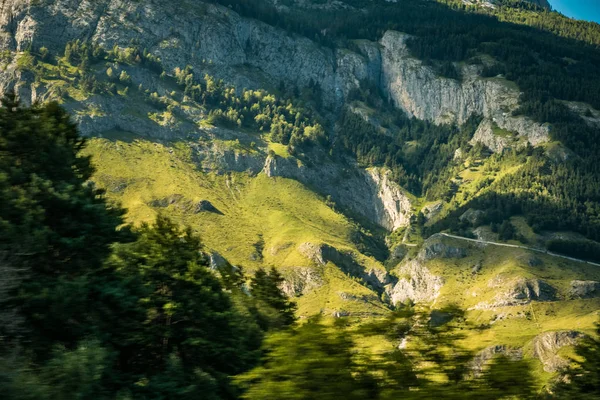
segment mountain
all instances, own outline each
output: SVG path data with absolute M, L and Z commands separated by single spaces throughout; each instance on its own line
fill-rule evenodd
M 600 28 L 519 2 L 503 1 L 492 8 L 451 1 L 248 1 L 6 0 L 0 7 L 2 62 L 0 92 L 15 91 L 24 103 L 58 100 L 90 140 L 86 150 L 97 168 L 92 182 L 128 209 L 127 220 L 136 224 L 154 220 L 159 211 L 190 227 L 201 236 L 215 269 L 228 262 L 252 272 L 263 266 L 275 266 L 285 278 L 283 289 L 298 302 L 299 316 L 322 315 L 367 320 L 388 315 L 401 304 L 416 303 L 435 316 L 452 305 L 466 310 L 465 323 L 479 326 L 463 342 L 476 351 L 501 352 L 513 348 L 535 360 L 540 378 L 547 379 L 566 362 L 556 354 L 580 335 L 592 333 L 600 303 L 600 211 L 600 182 L 598 132 L 600 125 Z M 533 2 L 547 9 L 546 2 Z

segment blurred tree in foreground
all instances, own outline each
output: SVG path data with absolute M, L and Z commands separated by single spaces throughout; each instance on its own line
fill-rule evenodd
M 273 315 L 284 320 L 280 327 L 294 322 L 289 313 L 293 308 L 276 286 L 281 278 L 269 273 L 266 284 L 256 284 L 256 292 L 263 294 L 260 301 L 242 291 L 243 276 L 239 270 L 214 271 L 210 269 L 199 238 L 188 229 L 182 230 L 166 218 L 160 216 L 154 225 L 144 225 L 135 230 L 123 225 L 123 210 L 108 203 L 90 181 L 93 171 L 89 158 L 79 155 L 86 143 L 65 111 L 55 103 L 22 107 L 13 96 L 6 97 L 0 110 L 0 380 L 4 399 L 138 399 L 237 398 L 237 389 L 229 382 L 231 376 L 247 370 L 257 363 L 264 330 L 259 327 L 257 314 Z M 278 324 L 269 323 L 266 329 Z
M 361 336 L 408 338 L 416 343 L 407 348 L 380 354 L 366 354 L 358 350 L 350 332 L 341 328 L 343 321 L 332 326 L 319 319 L 313 319 L 291 331 L 274 333 L 265 340 L 264 349 L 265 354 L 259 367 L 238 377 L 238 382 L 246 391 L 242 397 L 249 400 L 270 399 L 433 399 L 531 399 L 535 397 L 535 386 L 528 362 L 498 355 L 484 363 L 479 374 L 474 374 L 471 362 L 474 354 L 458 346 L 457 342 L 461 337 L 450 323 L 440 327 L 433 327 L 423 324 L 424 316 L 407 314 L 401 311 L 388 319 L 362 327 L 357 334 Z M 411 323 L 407 325 L 406 317 L 414 317 Z

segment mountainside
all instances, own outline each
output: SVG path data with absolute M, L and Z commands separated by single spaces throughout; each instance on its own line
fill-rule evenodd
M 24 103 L 59 101 L 90 140 L 86 151 L 97 169 L 92 181 L 128 210 L 127 221 L 137 224 L 153 220 L 161 212 L 199 232 L 215 269 L 229 262 L 252 272 L 263 266 L 276 266 L 285 279 L 281 287 L 298 302 L 298 314 L 364 318 L 387 316 L 394 307 L 411 303 L 433 312 L 454 307 L 465 310 L 465 322 L 479 327 L 463 341 L 475 350 L 514 349 L 536 360 L 540 377 L 547 379 L 564 364 L 559 348 L 573 345 L 580 334 L 591 334 L 600 306 L 600 177 L 598 134 L 600 130 L 600 28 L 557 17 L 546 1 L 497 2 L 489 9 L 476 2 L 395 1 L 257 1 L 5 0 L 0 7 L 1 95 L 13 90 Z

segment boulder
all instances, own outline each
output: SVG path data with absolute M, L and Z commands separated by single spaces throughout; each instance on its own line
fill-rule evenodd
M 467 249 L 453 245 L 447 244 L 447 241 L 445 237 L 439 234 L 435 234 L 426 240 L 418 255 L 418 258 L 423 261 L 439 258 L 462 258 L 467 256 Z
M 428 268 L 424 266 L 420 260 L 412 260 L 407 262 L 398 269 L 397 274 L 399 278 L 397 283 L 386 288 L 386 293 L 389 295 L 391 303 L 395 305 L 400 303 L 404 303 L 410 300 L 415 303 L 428 303 L 433 301 L 438 297 L 444 282 L 442 278 L 431 273 Z
M 569 292 L 569 296 L 574 299 L 578 299 L 595 298 L 600 297 L 600 282 L 594 281 L 587 281 L 575 280 L 571 282 L 571 286 Z

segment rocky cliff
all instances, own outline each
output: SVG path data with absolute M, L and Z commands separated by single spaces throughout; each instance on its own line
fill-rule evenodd
M 463 81 L 437 77 L 434 70 L 411 56 L 406 43 L 410 36 L 399 32 L 388 31 L 377 44 L 364 40 L 356 42 L 355 52 L 344 49 L 334 50 L 322 47 L 308 39 L 291 34 L 257 21 L 241 17 L 227 8 L 201 2 L 161 2 L 154 0 L 135 2 L 120 0 L 6 0 L 0 7 L 0 47 L 17 51 L 47 47 L 52 54 L 62 53 L 67 42 L 77 39 L 94 41 L 107 48 L 115 46 L 125 48 L 135 43 L 161 59 L 165 70 L 170 73 L 177 67 L 189 65 L 195 69 L 220 77 L 240 88 L 275 87 L 281 81 L 303 87 L 315 81 L 321 86 L 325 106 L 331 110 L 339 109 L 351 91 L 365 81 L 380 87 L 393 102 L 412 116 L 440 123 L 449 122 L 463 123 L 473 114 L 481 115 L 509 132 L 514 132 L 534 145 L 546 142 L 549 128 L 525 118 L 511 115 L 518 105 L 519 89 L 501 78 L 485 79 L 479 77 L 479 66 L 462 66 Z M 0 79 L 0 87 L 4 90 L 20 79 L 29 80 L 13 68 L 7 68 Z M 28 89 L 23 93 L 32 97 L 37 96 Z
M 396 105 L 404 110 L 411 116 L 440 123 L 463 123 L 473 115 L 480 115 L 485 117 L 484 123 L 488 124 L 492 121 L 504 130 L 516 133 L 534 146 L 548 141 L 548 125 L 536 123 L 528 118 L 520 116 L 513 116 L 512 112 L 517 109 L 520 92 L 516 86 L 501 78 L 484 79 L 479 76 L 479 66 L 462 66 L 463 81 L 437 76 L 434 70 L 411 56 L 406 43 L 410 36 L 399 32 L 388 31 L 380 41 L 382 65 L 381 85 L 386 94 Z

